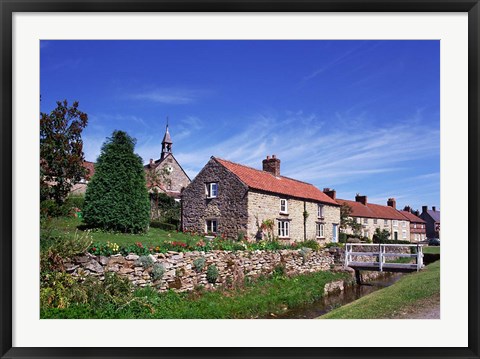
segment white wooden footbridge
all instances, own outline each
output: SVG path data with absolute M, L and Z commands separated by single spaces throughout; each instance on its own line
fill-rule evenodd
M 353 268 L 357 272 L 361 270 L 387 272 L 412 272 L 421 270 L 424 267 L 422 245 L 418 244 L 370 244 L 346 243 L 345 248 L 345 267 Z M 413 253 L 397 253 L 389 250 L 389 248 L 402 247 L 417 248 Z M 410 263 L 398 263 L 394 261 L 398 258 L 411 258 Z M 371 257 L 372 261 L 362 261 L 357 257 Z

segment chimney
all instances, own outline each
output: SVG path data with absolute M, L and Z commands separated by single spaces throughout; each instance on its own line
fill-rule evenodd
M 404 211 L 411 212 L 412 212 L 411 209 L 411 207 L 409 206 L 405 206 L 404 209 Z
M 422 206 L 422 213 L 426 213 L 428 208 L 428 206 Z
M 333 189 L 328 188 L 324 188 L 323 191 L 325 194 L 334 200 L 336 200 L 336 191 Z
M 149 166 L 152 167 L 153 167 L 154 163 L 153 159 L 150 159 L 150 161 Z
M 363 205 L 367 205 L 367 196 L 362 196 L 358 194 L 356 194 L 355 199 L 356 202 L 359 202 L 363 204 Z
M 421 215 L 420 214 L 418 210 L 416 210 L 412 213 L 417 216 L 417 217 Z
M 395 198 L 389 198 L 387 202 L 387 206 L 394 207 L 392 208 L 396 209 L 396 202 Z
M 432 210 L 435 212 L 436 211 L 436 207 L 434 206 L 432 206 Z
M 263 171 L 265 171 L 270 173 L 277 177 L 281 176 L 280 175 L 280 160 L 275 157 L 277 156 L 273 155 L 272 156 L 272 157 L 267 156 L 267 158 L 262 161 L 263 167 Z

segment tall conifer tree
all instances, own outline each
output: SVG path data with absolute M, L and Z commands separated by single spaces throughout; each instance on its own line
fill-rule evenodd
M 135 233 L 143 232 L 148 229 L 150 214 L 150 206 L 143 165 L 140 157 L 134 153 L 135 140 L 124 131 L 114 131 L 111 137 L 103 144 L 101 152 L 95 165 L 95 172 L 87 188 L 84 207 L 84 221 L 88 226 L 101 229 Z

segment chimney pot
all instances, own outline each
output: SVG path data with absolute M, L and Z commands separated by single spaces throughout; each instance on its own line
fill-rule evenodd
M 387 206 L 394 207 L 392 208 L 396 209 L 396 202 L 395 198 L 389 198 L 387 202 Z
M 358 194 L 355 197 L 355 201 L 358 202 L 362 203 L 363 205 L 367 205 L 367 196 L 362 196 Z
M 266 158 L 268 161 L 270 158 L 270 156 L 268 154 Z
M 422 206 L 422 213 L 426 213 L 428 209 L 428 206 Z
M 435 211 L 436 211 L 436 207 L 434 206 L 432 206 L 432 210 Z
M 263 167 L 263 171 L 269 172 L 270 173 L 277 177 L 281 176 L 280 175 L 280 159 L 277 159 L 273 154 L 271 159 L 268 155 L 266 160 L 265 158 L 262 162 Z
M 328 188 L 324 188 L 323 192 L 328 196 L 334 200 L 336 200 L 336 191 L 333 189 Z

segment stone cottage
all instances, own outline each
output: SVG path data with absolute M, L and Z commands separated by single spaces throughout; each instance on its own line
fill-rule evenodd
M 440 211 L 436 209 L 434 205 L 430 211 L 427 206 L 422 206 L 422 212 L 420 216 L 426 223 L 426 232 L 427 238 L 440 238 Z
M 218 158 L 212 157 L 182 194 L 182 225 L 184 230 L 221 234 L 236 239 L 243 234 L 250 240 L 259 239 L 269 233 L 285 241 L 302 241 L 306 239 L 314 239 L 322 243 L 338 241 L 340 217 L 340 205 L 320 190 L 311 184 L 280 175 L 280 160 L 274 155 L 263 160 L 263 171 Z
M 410 224 L 408 219 L 401 212 L 396 209 L 396 202 L 395 198 L 389 198 L 387 202 L 387 206 L 369 203 L 367 196 L 356 194 L 355 201 L 340 199 L 336 199 L 337 203 L 341 205 L 345 204 L 349 206 L 351 210 L 351 217 L 356 219 L 357 223 L 361 224 L 360 236 L 372 239 L 376 229 L 383 230 L 388 230 L 390 234 L 390 239 L 395 240 L 399 240 L 410 241 Z M 335 190 L 326 189 L 331 197 L 335 199 Z M 346 228 L 345 234 L 354 234 L 350 228 Z
M 423 241 L 427 238 L 426 235 L 426 223 L 423 219 L 418 216 L 420 214 L 416 210 L 415 214 L 409 206 L 405 206 L 405 208 L 400 212 L 409 220 L 410 224 L 410 241 L 413 242 Z
M 191 181 L 190 179 L 179 163 L 175 158 L 172 151 L 173 142 L 170 135 L 168 125 L 162 141 L 162 148 L 160 158 L 156 160 L 150 159 L 150 163 L 144 166 L 146 173 L 147 186 L 150 193 L 157 192 L 166 194 L 169 196 L 174 198 L 179 201 L 183 189 L 186 188 Z

